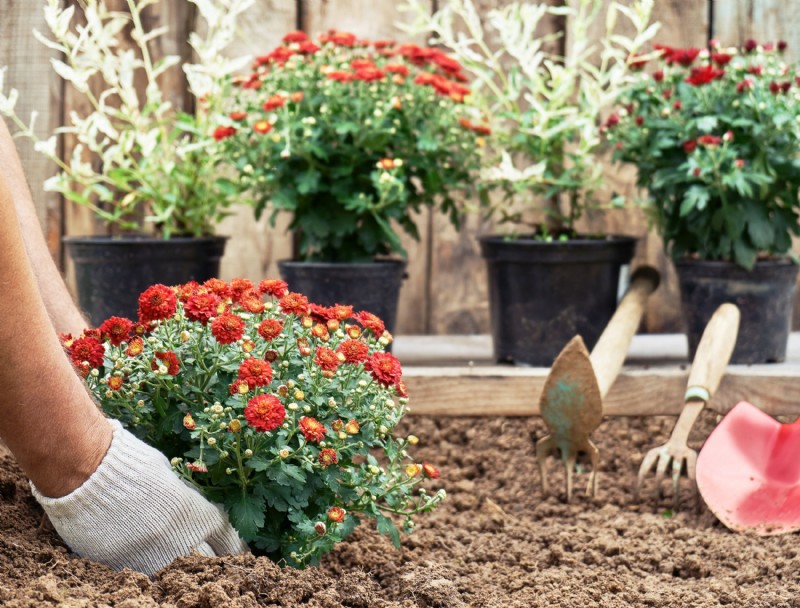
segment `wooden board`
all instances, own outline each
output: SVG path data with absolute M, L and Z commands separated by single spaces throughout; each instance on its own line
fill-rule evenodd
M 456 230 L 445 216 L 436 213 L 433 218 L 433 236 L 431 265 L 430 334 L 470 334 L 488 332 L 490 327 L 490 309 L 488 291 L 487 266 L 480 253 L 479 236 L 508 230 L 497 226 L 494 221 L 485 221 L 479 213 L 467 213 L 462 219 L 461 230 Z M 491 10 L 511 4 L 510 0 L 473 0 L 484 21 L 484 26 L 488 28 L 486 17 Z M 537 33 L 543 36 L 563 28 L 563 18 L 549 15 L 543 18 Z M 563 41 L 559 40 L 551 45 L 550 51 L 557 54 L 563 53 Z M 477 207 L 477 199 L 469 202 Z M 551 4 L 559 4 L 554 0 Z
M 35 130 L 40 138 L 46 139 L 61 119 L 61 83 L 50 66 L 50 59 L 55 54 L 33 38 L 32 29 L 43 31 L 47 29 L 40 3 L 36 3 L 36 11 L 26 2 L 8 2 L 3 5 L 0 23 L 0 67 L 7 66 L 5 77 L 5 91 L 14 88 L 19 89 L 20 97 L 16 110 L 19 116 L 27 123 L 33 110 L 39 113 Z M 26 177 L 30 186 L 39 219 L 42 225 L 51 254 L 58 259 L 60 255 L 61 224 L 62 220 L 61 197 L 56 194 L 44 192 L 43 183 L 57 171 L 55 165 L 33 150 L 31 142 L 19 138 L 16 143 Z M 15 133 L 15 127 L 9 123 L 10 132 Z
M 240 277 L 256 281 L 269 277 L 278 278 L 277 261 L 292 258 L 292 237 L 287 228 L 288 218 L 278 219 L 275 227 L 270 226 L 267 212 L 257 221 L 252 208 L 242 206 L 220 224 L 216 234 L 230 236 L 219 272 L 224 280 Z M 240 30 L 237 34 L 237 40 L 226 51 L 227 55 L 233 57 L 245 55 L 264 55 L 278 45 L 287 32 L 297 29 L 298 7 L 294 0 L 258 0 L 240 19 Z
M 300 0 L 303 30 L 313 37 L 329 29 L 347 31 L 368 39 L 393 39 L 399 41 L 413 40 L 396 26 L 409 18 L 398 9 L 402 3 L 376 2 L 369 0 Z M 419 242 L 402 233 L 402 243 L 408 254 L 407 277 L 401 290 L 398 312 L 396 334 L 429 333 L 431 329 L 430 319 L 432 306 L 431 301 L 430 257 L 434 234 L 431 230 L 431 212 L 426 209 L 417 214 L 416 223 L 420 236 Z M 422 43 L 424 39 L 417 39 L 413 42 Z
M 492 365 L 489 337 L 400 337 L 395 341 L 394 352 L 404 364 L 404 378 L 410 394 L 411 413 L 417 415 L 472 416 L 520 416 L 539 415 L 538 403 L 549 369 Z M 689 375 L 686 341 L 684 335 L 662 335 L 639 335 L 634 338 L 628 353 L 628 361 L 604 401 L 604 416 L 625 416 L 679 415 Z M 731 365 L 709 407 L 716 412 L 725 413 L 742 400 L 747 400 L 773 415 L 800 415 L 800 334 L 792 334 L 785 364 L 747 365 Z M 439 364 L 432 366 L 438 356 Z
M 582 229 L 592 232 L 623 234 L 640 238 L 632 265 L 649 264 L 660 270 L 662 280 L 658 290 L 650 297 L 642 328 L 649 332 L 675 332 L 683 329 L 678 282 L 673 265 L 664 252 L 663 243 L 660 237 L 648 229 L 648 223 L 643 209 L 635 203 L 647 195 L 635 188 L 636 174 L 635 167 L 611 163 L 611 153 L 604 155 L 606 166 L 602 188 L 597 193 L 597 200 L 604 205 L 615 195 L 623 195 L 628 203 L 628 208 L 596 212 L 588 215 L 581 223 Z M 707 45 L 708 27 L 708 5 L 704 2 L 674 2 L 656 1 L 652 21 L 661 23 L 661 27 L 654 41 L 673 46 L 702 48 Z M 598 23 L 598 28 L 593 30 L 595 38 L 603 35 L 604 27 Z M 627 20 L 620 16 L 618 21 L 621 32 Z

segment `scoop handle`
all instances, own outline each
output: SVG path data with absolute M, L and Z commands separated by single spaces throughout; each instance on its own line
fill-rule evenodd
M 630 342 L 637 330 L 644 312 L 647 299 L 659 284 L 660 276 L 655 267 L 643 266 L 634 271 L 629 288 L 599 339 L 590 356 L 601 397 L 605 397 L 620 371 L 624 362 Z
M 740 318 L 740 311 L 734 304 L 726 303 L 718 307 L 707 324 L 700 341 L 692 364 L 687 387 L 687 393 L 692 391 L 696 387 L 707 390 L 709 399 L 718 388 L 736 344 Z

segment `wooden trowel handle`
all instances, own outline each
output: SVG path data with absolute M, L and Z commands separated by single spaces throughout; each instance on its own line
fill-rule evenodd
M 734 304 L 726 303 L 717 308 L 706 326 L 693 361 L 687 387 L 700 387 L 705 388 L 711 396 L 717 390 L 734 349 L 737 339 L 740 316 L 739 310 Z
M 658 286 L 660 279 L 659 271 L 649 266 L 641 266 L 634 272 L 629 288 L 599 339 L 590 356 L 601 396 L 604 398 L 622 368 L 630 342 L 637 330 L 644 312 L 647 298 Z

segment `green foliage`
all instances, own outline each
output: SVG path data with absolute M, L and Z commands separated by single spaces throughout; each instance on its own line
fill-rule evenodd
M 456 191 L 471 193 L 479 165 L 480 126 L 468 121 L 475 112 L 466 105 L 468 90 L 461 82 L 460 67 L 440 51 L 409 45 L 398 46 L 357 40 L 350 34 L 336 33 L 323 36 L 317 45 L 298 32 L 287 35 L 282 45 L 259 60 L 251 76 L 234 78 L 235 92 L 228 117 L 221 117 L 221 124 L 237 130 L 227 141 L 228 153 L 242 180 L 255 197 L 258 216 L 270 209 L 272 220 L 284 212 L 291 217 L 290 228 L 298 234 L 299 260 L 370 261 L 376 256 L 394 253 L 405 255 L 398 232 L 399 228 L 416 238 L 416 214 L 426 205 L 446 213 L 456 225 L 463 199 L 454 198 Z
M 133 328 L 126 320 L 113 318 L 80 339 L 65 341 L 66 349 L 105 411 L 170 458 L 175 470 L 213 501 L 225 506 L 232 523 L 253 550 L 297 567 L 313 564 L 355 528 L 362 516 L 376 519 L 380 531 L 399 544 L 398 526 L 410 533 L 415 514 L 432 510 L 445 496 L 444 489 L 430 496 L 419 484 L 440 474 L 431 464 L 413 462 L 408 454 L 417 438 L 392 436 L 408 407 L 399 361 L 383 350 L 390 340 L 381 321 L 372 315 L 354 314 L 351 306 L 322 307 L 311 305 L 299 294 L 286 294 L 286 284 L 278 280 L 262 282 L 262 290 L 239 278 L 228 285 L 218 280 L 174 288 L 180 297 L 173 308 L 160 308 L 154 321 Z M 103 361 L 85 362 L 87 340 L 105 353 Z M 223 316 L 240 329 L 231 334 L 221 325 Z M 264 321 L 283 323 L 274 331 L 259 330 Z M 269 409 L 256 409 L 263 399 L 269 399 Z M 128 330 L 114 334 L 114 326 Z
M 784 255 L 790 252 L 792 236 L 800 234 L 799 214 L 800 204 L 800 96 L 797 66 L 782 63 L 779 50 L 750 43 L 744 50 L 714 48 L 711 54 L 697 49 L 661 49 L 661 59 L 652 77 L 645 74 L 623 102 L 623 107 L 609 122 L 608 138 L 617 145 L 615 158 L 638 166 L 638 185 L 648 190 L 652 217 L 674 259 L 695 255 L 701 259 L 731 261 L 750 269 L 760 256 Z

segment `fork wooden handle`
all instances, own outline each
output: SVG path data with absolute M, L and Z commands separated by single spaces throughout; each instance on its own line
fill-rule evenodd
M 635 270 L 628 290 L 599 339 L 591 354 L 590 359 L 594 370 L 601 396 L 604 398 L 622 368 L 631 339 L 637 330 L 644 312 L 647 299 L 659 284 L 660 276 L 655 267 L 643 266 Z
M 740 316 L 739 310 L 734 304 L 726 303 L 717 308 L 708 323 L 701 338 L 692 365 L 687 388 L 700 387 L 707 389 L 710 397 L 717 390 L 734 349 L 737 339 Z

